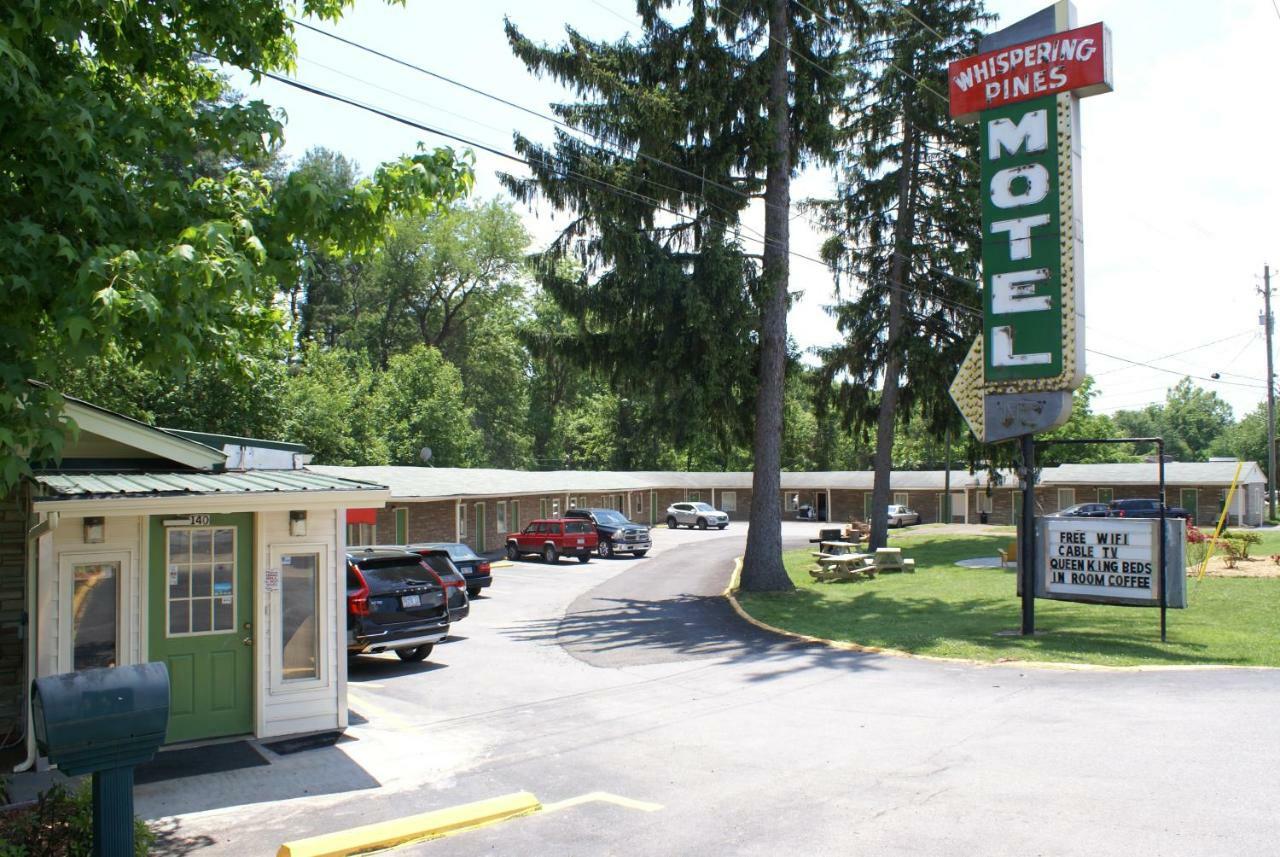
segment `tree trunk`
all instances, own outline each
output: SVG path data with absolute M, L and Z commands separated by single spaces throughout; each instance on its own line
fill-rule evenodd
M 741 580 L 742 589 L 749 591 L 788 591 L 794 588 L 782 564 L 780 469 L 786 350 L 786 319 L 788 298 L 789 208 L 790 203 L 791 153 L 788 70 L 789 63 L 790 25 L 787 0 L 773 0 L 769 27 L 773 64 L 767 100 L 772 134 L 770 160 L 765 183 L 765 225 L 759 379 L 753 447 L 754 463 L 749 529 Z
M 916 168 L 916 149 L 915 130 L 911 122 L 912 100 L 909 93 L 904 99 L 902 156 L 898 186 L 898 212 L 894 230 L 894 250 L 888 273 L 889 310 L 884 377 L 877 422 L 876 447 L 873 458 L 874 480 L 873 484 L 871 530 L 868 545 L 871 550 L 887 545 L 888 525 L 887 510 L 891 497 L 892 452 L 896 425 L 896 413 L 902 364 L 898 342 L 902 334 L 906 281 L 910 268 L 910 247 L 914 225 L 914 179 Z

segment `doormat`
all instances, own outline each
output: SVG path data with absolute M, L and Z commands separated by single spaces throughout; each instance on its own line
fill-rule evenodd
M 158 752 L 152 761 L 137 766 L 135 770 L 135 784 L 147 784 L 179 778 L 226 772 L 271 764 L 247 741 L 232 742 Z
M 343 733 L 339 731 L 330 731 L 270 742 L 263 742 L 263 746 L 275 753 L 281 755 L 286 755 L 307 750 L 333 746 L 343 737 Z

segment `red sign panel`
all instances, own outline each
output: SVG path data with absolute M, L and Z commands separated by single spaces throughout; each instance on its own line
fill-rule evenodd
M 1061 92 L 1076 92 L 1082 96 L 1112 91 L 1110 33 L 1101 22 L 1088 26 L 1043 37 L 1005 48 L 952 62 L 949 67 L 950 113 L 956 119 L 971 119 L 980 111 Z
M 348 508 L 346 511 L 346 522 L 348 525 L 357 524 L 376 524 L 377 520 L 377 508 L 360 509 L 356 508 Z

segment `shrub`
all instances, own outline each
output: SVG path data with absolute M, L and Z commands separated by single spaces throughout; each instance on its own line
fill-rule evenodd
M 55 786 L 42 794 L 35 805 L 0 814 L 0 857 L 90 857 L 92 850 L 92 801 L 90 785 L 87 781 L 73 792 L 61 786 Z M 143 857 L 149 853 L 154 836 L 144 821 L 135 818 L 134 836 L 136 856 Z
M 1225 542 L 1235 544 L 1239 552 L 1239 558 L 1248 558 L 1250 547 L 1261 542 L 1261 537 L 1256 533 L 1244 531 L 1224 531 L 1222 537 Z

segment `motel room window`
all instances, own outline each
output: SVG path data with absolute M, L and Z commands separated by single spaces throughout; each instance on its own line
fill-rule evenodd
M 552 501 L 552 517 L 556 518 L 560 517 L 561 512 L 560 509 L 560 501 L 557 499 Z
M 568 509 L 576 509 L 578 506 L 578 497 L 570 497 L 568 503 Z
M 285 553 L 280 558 L 281 647 L 281 672 L 284 682 L 319 678 L 320 636 L 318 631 L 319 611 L 319 555 L 315 553 Z
M 721 491 L 720 507 L 721 511 L 730 512 L 736 512 L 736 491 Z
M 993 509 L 993 503 L 992 496 L 984 492 L 980 492 L 976 494 L 976 507 L 978 512 L 992 513 Z
M 118 590 L 122 564 L 118 561 L 80 564 L 73 565 L 72 618 L 72 670 L 117 666 L 118 612 Z
M 1109 488 L 1097 488 L 1097 502 L 1102 503 L 1109 503 L 1113 501 L 1114 497 L 1113 489 Z
M 687 501 L 692 502 L 698 502 L 701 500 L 700 491 L 687 491 Z
M 635 507 L 637 516 L 642 515 L 645 510 L 645 501 L 643 492 L 639 492 L 634 495 Z
M 459 541 L 465 540 L 467 536 L 467 513 L 465 505 L 459 504 L 456 509 L 457 515 L 457 537 Z
M 377 544 L 377 529 L 376 524 L 358 523 L 358 524 L 347 524 L 347 544 L 350 546 L 359 546 Z
M 905 492 L 895 492 L 893 495 L 893 504 L 896 505 L 909 506 L 909 495 Z
M 797 493 L 788 493 L 786 496 L 786 511 L 793 512 L 798 511 L 800 503 L 800 495 Z
M 1074 489 L 1058 489 L 1058 510 L 1067 508 L 1075 504 L 1075 493 Z
M 496 504 L 496 530 L 499 534 L 508 532 L 507 513 L 507 503 L 504 501 L 498 501 Z
M 166 532 L 166 566 L 168 571 L 167 628 L 169 637 L 233 631 L 236 626 L 235 607 L 235 548 L 236 531 L 231 527 L 208 528 L 171 528 Z

